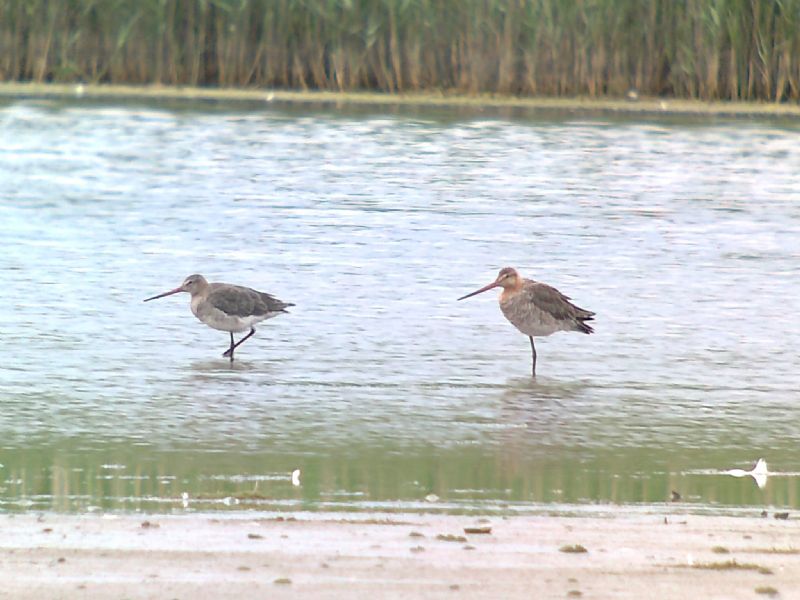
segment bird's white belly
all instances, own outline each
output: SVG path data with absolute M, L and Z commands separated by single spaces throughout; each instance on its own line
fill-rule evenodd
M 278 312 L 264 314 L 262 315 L 251 315 L 243 316 L 229 315 L 222 311 L 207 304 L 196 307 L 193 303 L 192 311 L 199 320 L 210 327 L 222 331 L 235 333 L 247 331 L 256 324 L 267 319 L 277 316 Z
M 220 315 L 207 315 L 198 318 L 207 325 L 215 329 L 228 332 L 242 332 L 247 331 L 256 324 L 274 315 L 248 316 L 242 317 L 238 316 Z

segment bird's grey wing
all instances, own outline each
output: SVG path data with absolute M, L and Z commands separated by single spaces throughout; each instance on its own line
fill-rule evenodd
M 257 303 L 259 302 L 258 293 L 253 290 L 237 286 L 227 286 L 213 290 L 208 294 L 207 301 L 216 308 L 229 315 L 241 317 L 263 314 L 257 311 Z
M 565 295 L 555 288 L 544 283 L 532 281 L 525 286 L 524 291 L 530 303 L 549 314 L 558 320 L 591 320 L 595 313 L 581 308 L 572 303 L 569 297 Z
M 230 315 L 235 316 L 259 316 L 282 312 L 293 304 L 284 302 L 267 293 L 261 292 L 244 286 L 226 286 L 214 290 L 208 295 L 208 300 L 211 304 Z
M 267 293 L 263 292 L 257 292 L 259 295 L 261 304 L 262 304 L 265 311 L 270 313 L 286 311 L 285 309 L 295 305 L 291 303 L 286 303 Z

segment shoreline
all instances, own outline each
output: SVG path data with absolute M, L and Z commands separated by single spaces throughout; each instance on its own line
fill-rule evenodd
M 283 90 L 182 87 L 154 85 L 134 86 L 83 84 L 46 84 L 6 82 L 0 84 L 0 98 L 12 99 L 155 100 L 187 100 L 215 102 L 320 104 L 324 105 L 438 107 L 486 109 L 509 109 L 650 116 L 665 115 L 736 117 L 800 117 L 800 104 L 729 102 L 652 98 L 641 98 L 635 101 L 606 98 L 553 98 L 547 97 L 527 98 L 487 95 L 471 96 L 441 93 L 389 94 L 370 92 L 289 91 Z
M 243 596 L 279 598 L 561 598 L 568 597 L 613 598 L 678 597 L 728 598 L 789 597 L 800 587 L 800 520 L 752 517 L 700 516 L 666 509 L 661 515 L 630 515 L 620 510 L 604 517 L 527 516 L 491 517 L 408 513 L 239 513 L 66 515 L 62 514 L 2 514 L 3 537 L 0 541 L 1 568 L 8 598 L 231 598 Z M 488 528 L 490 533 L 466 533 L 464 528 Z

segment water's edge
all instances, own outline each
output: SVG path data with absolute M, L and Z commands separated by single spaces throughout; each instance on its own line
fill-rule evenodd
M 800 118 L 800 105 L 789 103 L 700 101 L 668 98 L 640 98 L 634 101 L 615 98 L 591 98 L 587 97 L 565 98 L 477 95 L 471 96 L 455 93 L 426 93 L 392 94 L 372 92 L 345 92 L 187 87 L 80 84 L 32 83 L 2 82 L 0 86 L 0 97 L 22 99 L 69 99 L 130 101 L 135 100 L 191 100 L 203 102 L 238 102 L 250 104 L 285 103 L 324 105 L 339 107 L 348 105 L 381 107 L 396 106 L 412 106 L 472 109 L 476 111 L 511 109 L 579 114 L 611 114 L 637 116 L 671 115 L 735 117 L 785 117 Z

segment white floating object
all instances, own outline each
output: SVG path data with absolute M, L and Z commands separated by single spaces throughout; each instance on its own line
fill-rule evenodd
M 181 495 L 183 507 L 188 509 L 189 503 L 189 495 L 187 492 L 183 492 Z
M 431 493 L 426 496 L 425 499 L 428 502 L 432 502 L 430 503 L 436 502 L 440 499 L 439 498 L 436 494 Z
M 300 473 L 301 473 L 299 469 L 296 469 L 292 472 L 291 477 L 291 481 L 293 486 L 300 486 Z
M 687 553 L 687 565 L 689 566 L 693 566 L 694 564 L 693 556 L 690 552 L 688 555 Z
M 225 497 L 222 501 L 226 506 L 237 505 L 241 502 L 236 498 L 230 497 Z
M 763 489 L 765 487 L 769 473 L 766 461 L 762 458 L 759 458 L 754 467 L 749 472 L 741 469 L 733 469 L 724 471 L 724 473 L 738 478 L 749 476 L 754 479 L 759 488 Z

